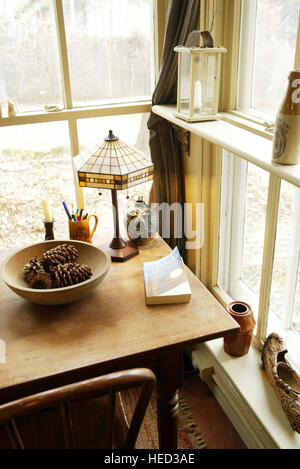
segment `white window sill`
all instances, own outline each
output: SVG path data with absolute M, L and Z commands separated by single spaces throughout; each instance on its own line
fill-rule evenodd
M 228 122 L 222 120 L 194 123 L 189 123 L 181 119 L 175 117 L 174 114 L 176 107 L 171 105 L 160 105 L 152 107 L 152 111 L 158 115 L 192 133 L 233 153 L 250 162 L 300 188 L 300 162 L 298 165 L 286 166 L 278 165 L 272 163 L 272 141 L 269 139 Z
M 293 431 L 276 395 L 268 380 L 266 373 L 261 366 L 261 353 L 252 346 L 247 355 L 240 357 L 232 357 L 223 350 L 223 339 L 217 339 L 195 347 L 192 354 L 194 363 L 198 368 L 211 366 L 215 369 L 211 380 L 208 384 L 220 402 L 228 416 L 249 448 L 271 449 L 275 448 L 288 449 L 300 449 L 300 435 Z

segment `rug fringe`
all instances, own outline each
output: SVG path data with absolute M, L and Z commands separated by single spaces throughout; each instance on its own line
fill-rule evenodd
M 194 449 L 207 449 L 207 444 L 204 439 L 202 435 L 197 429 L 197 427 L 193 420 L 193 417 L 190 409 L 188 405 L 184 399 L 182 395 L 179 394 L 179 410 L 183 420 L 183 424 L 184 426 L 186 431 L 193 435 L 194 439 L 197 443 L 197 448 Z

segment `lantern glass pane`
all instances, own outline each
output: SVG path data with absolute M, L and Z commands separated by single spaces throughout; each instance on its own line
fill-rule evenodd
M 207 114 L 212 115 L 216 113 L 215 105 L 216 99 L 215 101 L 216 86 L 217 64 L 216 55 L 204 53 L 199 55 L 195 56 L 195 72 L 194 95 L 194 114 Z
M 190 105 L 190 101 L 191 95 L 190 96 L 191 88 L 191 55 L 187 53 L 182 53 L 181 78 L 180 101 L 180 106 L 181 112 L 189 114 Z

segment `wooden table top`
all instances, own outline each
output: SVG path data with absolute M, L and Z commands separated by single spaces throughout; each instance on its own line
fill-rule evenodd
M 159 236 L 152 243 L 140 248 L 140 254 L 125 263 L 113 263 L 105 279 L 90 296 L 72 304 L 55 307 L 35 305 L 24 300 L 12 292 L 1 281 L 0 290 L 0 338 L 6 342 L 6 364 L 0 364 L 0 390 L 67 373 L 73 370 L 83 370 L 97 365 L 129 358 L 141 357 L 154 352 L 161 352 L 220 337 L 239 330 L 238 325 L 212 295 L 191 272 L 187 267 L 192 294 L 190 303 L 174 305 L 146 306 L 144 294 L 143 262 L 155 260 L 169 254 L 170 249 Z M 7 255 L 7 251 L 0 254 L 1 263 Z

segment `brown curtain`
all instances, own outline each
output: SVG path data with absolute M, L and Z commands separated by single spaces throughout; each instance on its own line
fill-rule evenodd
M 154 175 L 153 184 L 150 195 L 150 203 L 165 203 L 171 205 L 176 202 L 181 204 L 183 213 L 183 206 L 185 199 L 184 182 L 182 164 L 182 151 L 175 130 L 168 121 L 151 112 L 147 125 L 150 133 L 150 147 L 151 157 L 154 164 Z M 176 104 L 177 96 L 177 54 L 173 48 L 185 43 L 190 32 L 196 29 L 200 5 L 200 0 L 170 0 L 168 9 L 167 22 L 159 79 L 152 98 L 152 105 L 165 104 Z M 184 254 L 184 233 L 182 225 L 182 238 L 174 238 L 174 220 L 172 216 L 170 230 L 170 237 L 163 236 L 166 242 L 173 248 L 177 246 L 183 256 Z M 160 229 L 161 235 L 165 230 L 161 223 Z M 176 220 L 175 213 L 175 222 L 180 223 L 180 219 Z

